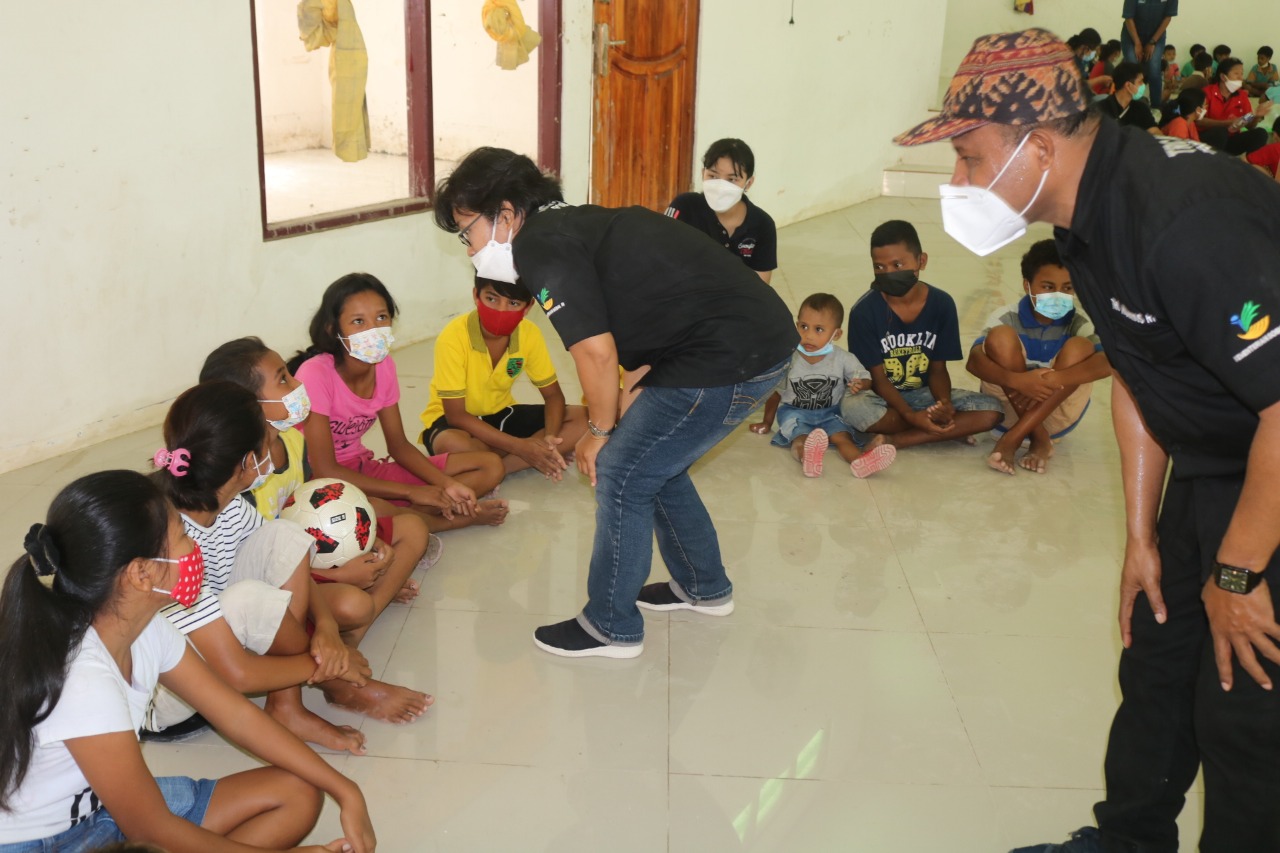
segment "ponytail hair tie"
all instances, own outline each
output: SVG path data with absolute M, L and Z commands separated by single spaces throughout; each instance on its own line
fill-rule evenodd
M 46 577 L 54 574 L 58 567 L 60 555 L 46 524 L 36 523 L 30 527 L 24 539 L 23 547 L 34 570 L 39 577 Z
M 190 458 L 190 454 L 188 450 L 181 448 L 170 451 L 166 448 L 160 448 L 154 455 L 152 461 L 156 468 L 167 470 L 173 477 L 183 477 L 188 473 Z

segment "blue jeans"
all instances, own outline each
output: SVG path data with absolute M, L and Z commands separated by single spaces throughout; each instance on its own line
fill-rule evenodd
M 1166 39 L 1163 35 L 1153 49 L 1152 55 L 1142 63 L 1138 63 L 1142 66 L 1149 92 L 1148 96 L 1153 107 L 1159 106 L 1162 100 L 1163 88 L 1163 79 L 1160 67 Z M 1137 64 L 1135 46 L 1126 27 L 1122 29 L 1121 40 L 1122 50 L 1125 61 Z
M 650 572 L 654 534 L 670 574 L 691 602 L 726 599 L 733 593 L 721 557 L 715 527 L 689 476 L 688 469 L 764 403 L 783 381 L 790 357 L 761 374 L 736 385 L 707 388 L 646 387 L 630 408 L 597 458 L 596 529 L 588 580 L 588 602 L 578 620 L 586 630 L 604 642 L 633 645 L 643 640 L 644 622 L 635 601 Z
M 107 845 L 126 840 L 118 826 L 106 809 L 99 807 L 70 828 L 56 835 L 46 838 L 0 845 L 0 853 L 86 853 Z M 194 779 L 187 777 L 157 777 L 155 780 L 171 813 L 198 825 L 203 822 L 217 779 Z
M 889 404 L 881 397 L 870 390 L 843 397 L 840 408 L 840 418 L 859 432 L 865 432 L 886 415 Z M 951 401 L 955 412 L 990 411 L 1003 411 L 1003 407 L 999 400 L 989 395 L 953 387 Z M 905 401 L 914 411 L 922 411 L 936 402 L 929 387 L 924 387 L 899 392 Z

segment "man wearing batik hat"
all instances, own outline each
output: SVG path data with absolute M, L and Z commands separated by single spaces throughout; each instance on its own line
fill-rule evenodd
M 1280 537 L 1280 284 L 1272 273 L 1280 266 L 1280 187 L 1246 165 L 1186 140 L 1155 137 L 1094 114 L 1068 47 L 1042 29 L 976 40 L 952 81 L 941 114 L 897 138 L 904 146 L 949 139 L 958 157 L 951 183 L 941 188 L 943 223 L 948 235 L 983 256 L 1022 236 L 1028 221 L 1052 222 L 1060 254 L 1114 368 L 1113 413 L 1121 453 L 1128 535 L 1121 578 L 1120 625 L 1124 645 L 1118 674 L 1124 699 L 1114 719 L 1105 762 L 1106 798 L 1094 808 L 1098 826 L 1077 831 L 1067 843 L 1023 848 L 1027 851 L 1176 851 L 1176 819 L 1201 764 L 1205 779 L 1203 853 L 1280 851 L 1280 628 L 1275 619 Z

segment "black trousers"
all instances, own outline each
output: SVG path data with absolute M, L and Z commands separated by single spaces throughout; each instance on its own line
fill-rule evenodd
M 1203 764 L 1205 792 L 1204 830 L 1200 842 L 1201 853 L 1275 853 L 1280 850 L 1280 667 L 1258 656 L 1277 688 L 1266 692 L 1236 663 L 1232 691 L 1224 692 L 1219 683 L 1207 618 L 1199 597 L 1240 494 L 1243 478 L 1202 478 L 1169 482 L 1159 520 L 1162 590 L 1169 616 L 1164 626 L 1156 623 L 1145 594 L 1138 597 L 1133 616 L 1133 643 L 1121 656 L 1119 678 L 1123 699 L 1112 724 L 1105 763 L 1106 799 L 1094 808 L 1107 853 L 1171 853 L 1179 848 L 1175 821 L 1198 769 Z M 1269 593 L 1280 612 L 1280 560 L 1273 559 L 1267 571 Z

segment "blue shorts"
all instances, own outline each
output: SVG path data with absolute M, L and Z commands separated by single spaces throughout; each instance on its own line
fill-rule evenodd
M 776 414 L 776 421 L 778 425 L 778 431 L 772 439 L 771 443 L 777 446 L 789 446 L 797 436 L 805 435 L 816 429 L 823 429 L 829 436 L 842 432 L 852 434 L 852 430 L 839 416 L 839 407 L 831 407 L 814 410 L 801 409 L 785 404 L 780 404 Z
M 840 406 L 840 418 L 858 431 L 865 432 L 882 418 L 888 410 L 887 402 L 873 391 L 865 391 L 845 397 Z M 1004 412 L 1001 402 L 992 396 L 962 389 L 952 389 L 952 404 L 955 412 L 990 411 Z M 925 410 L 936 402 L 928 386 L 900 392 L 906 403 L 915 411 Z
M 105 845 L 127 840 L 105 808 L 101 808 L 71 828 L 52 837 L 0 845 L 0 853 L 87 853 Z M 199 825 L 203 821 L 217 781 L 213 779 L 194 779 L 174 776 L 155 779 L 170 813 Z

